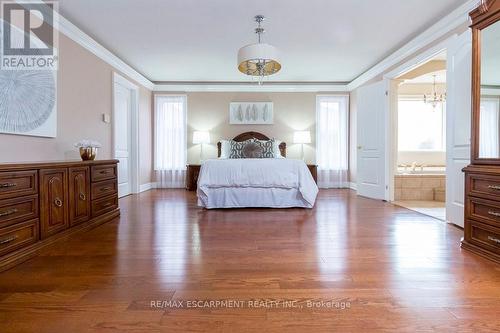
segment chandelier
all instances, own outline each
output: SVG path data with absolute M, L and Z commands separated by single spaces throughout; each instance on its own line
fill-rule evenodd
M 446 101 L 446 93 L 442 94 L 438 94 L 437 92 L 436 85 L 436 76 L 438 75 L 433 75 L 433 91 L 431 95 L 424 94 L 424 103 L 431 104 L 434 110 L 437 106 L 437 105 Z
M 266 18 L 262 15 L 258 15 L 254 18 L 258 25 L 254 32 L 258 35 L 258 43 L 247 45 L 239 49 L 238 54 L 238 68 L 241 73 L 258 78 L 259 85 L 262 84 L 264 77 L 277 73 L 281 68 L 278 55 L 278 50 L 273 46 L 268 44 L 262 43 L 262 36 L 265 31 L 261 26 L 262 21 Z

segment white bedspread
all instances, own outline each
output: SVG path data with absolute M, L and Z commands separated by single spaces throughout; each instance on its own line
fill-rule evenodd
M 202 165 L 198 180 L 198 192 L 199 204 L 204 207 L 211 208 L 228 208 L 226 207 L 216 207 L 210 204 L 209 196 L 213 193 L 221 193 L 220 190 L 229 189 L 247 189 L 240 192 L 248 194 L 248 189 L 269 189 L 269 193 L 283 193 L 287 191 L 272 191 L 273 189 L 292 190 L 298 193 L 301 203 L 292 205 L 284 202 L 283 206 L 313 207 L 318 193 L 318 188 L 307 166 L 302 160 L 288 159 L 217 159 L 205 161 Z M 256 201 L 254 205 L 245 200 L 245 206 L 260 207 L 276 207 L 275 202 L 280 202 L 279 198 L 274 198 L 272 203 L 260 202 Z M 219 200 L 212 200 L 212 202 L 222 202 Z

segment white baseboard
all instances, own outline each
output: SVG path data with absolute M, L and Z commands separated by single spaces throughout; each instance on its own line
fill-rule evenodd
M 355 182 L 349 182 L 349 188 L 352 190 L 357 191 L 357 183 Z
M 356 188 L 356 183 L 346 182 L 344 182 L 339 185 L 338 184 L 327 187 L 322 186 L 318 185 L 319 188 L 322 189 L 351 189 L 355 190 Z
M 140 185 L 139 193 L 140 193 L 156 188 L 156 183 L 148 183 Z

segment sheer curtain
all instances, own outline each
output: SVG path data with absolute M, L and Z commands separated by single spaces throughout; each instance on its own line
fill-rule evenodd
M 155 98 L 155 162 L 154 164 L 157 187 L 162 188 L 183 188 L 185 183 L 187 152 L 187 119 L 186 96 L 175 96 L 157 95 Z
M 499 157 L 499 109 L 500 100 L 495 98 L 486 98 L 482 97 L 481 100 L 480 110 L 479 141 L 479 157 L 490 158 Z
M 318 170 L 318 186 L 321 188 L 341 188 L 348 187 L 348 96 L 318 96 L 316 109 L 316 150 Z

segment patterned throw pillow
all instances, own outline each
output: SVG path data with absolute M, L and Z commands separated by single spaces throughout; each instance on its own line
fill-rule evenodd
M 231 159 L 235 159 L 244 158 L 243 151 L 243 149 L 247 143 L 253 142 L 253 138 L 249 140 L 244 141 L 240 142 L 237 142 L 233 140 L 230 141 L 230 151 L 229 158 Z
M 244 157 L 247 158 L 262 158 L 262 148 L 258 143 L 254 142 L 251 142 L 246 144 L 243 148 L 242 152 Z
M 265 158 L 275 158 L 275 139 L 270 139 L 272 140 L 255 140 L 255 141 L 262 149 L 262 157 Z

